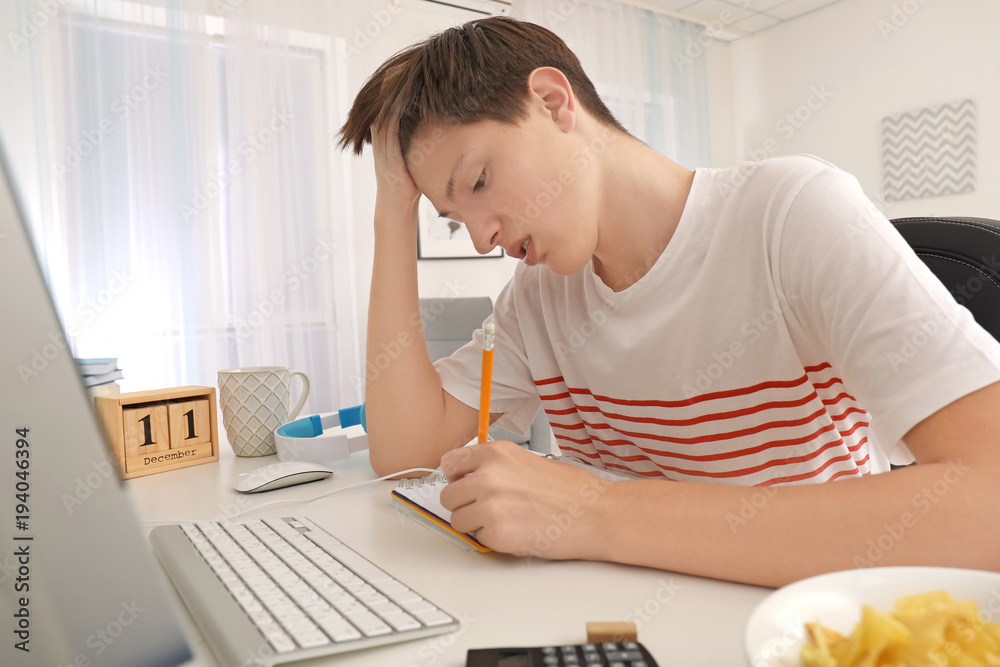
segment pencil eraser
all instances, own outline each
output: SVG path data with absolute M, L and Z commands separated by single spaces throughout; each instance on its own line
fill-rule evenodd
M 586 624 L 587 630 L 587 643 L 594 643 L 638 641 L 637 634 L 637 629 L 634 622 L 589 622 Z

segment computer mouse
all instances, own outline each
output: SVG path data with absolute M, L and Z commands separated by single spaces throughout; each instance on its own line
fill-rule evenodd
M 280 461 L 261 466 L 253 470 L 238 475 L 233 482 L 233 488 L 237 491 L 243 493 L 257 493 L 327 478 L 334 474 L 334 470 L 316 463 L 292 461 Z

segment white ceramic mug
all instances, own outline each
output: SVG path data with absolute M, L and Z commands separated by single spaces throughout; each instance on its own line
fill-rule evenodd
M 302 372 L 276 366 L 264 366 L 227 369 L 218 371 L 218 383 L 225 431 L 228 441 L 238 456 L 264 456 L 276 453 L 273 431 L 283 424 L 296 418 L 308 395 L 310 387 L 308 377 Z M 300 376 L 302 383 L 301 393 L 294 406 L 289 411 L 290 397 L 290 381 L 292 376 Z

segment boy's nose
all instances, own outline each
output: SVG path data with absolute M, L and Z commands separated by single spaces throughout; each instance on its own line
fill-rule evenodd
M 501 238 L 501 223 L 496 217 L 489 217 L 480 222 L 478 221 L 468 221 L 467 225 L 476 250 L 480 254 L 487 254 L 493 250 L 500 242 Z

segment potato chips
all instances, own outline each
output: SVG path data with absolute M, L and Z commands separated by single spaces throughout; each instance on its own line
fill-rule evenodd
M 870 606 L 863 606 L 861 620 L 847 637 L 818 623 L 806 623 L 809 639 L 801 654 L 803 667 L 1000 667 L 1000 624 L 983 621 L 976 604 L 970 600 L 957 602 L 947 593 L 940 591 L 900 597 L 891 613 L 886 614 Z

